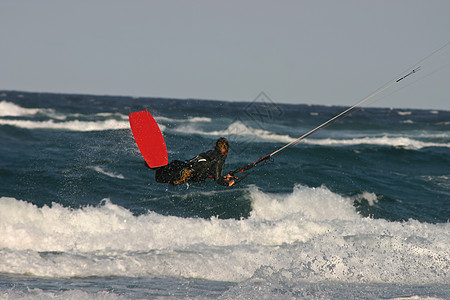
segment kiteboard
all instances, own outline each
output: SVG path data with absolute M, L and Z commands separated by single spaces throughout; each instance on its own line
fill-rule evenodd
M 130 125 L 134 138 L 141 153 L 148 166 L 152 168 L 163 166 L 168 164 L 168 157 L 166 145 L 162 134 L 158 125 L 152 115 L 147 111 L 137 111 L 129 114 L 129 119 Z

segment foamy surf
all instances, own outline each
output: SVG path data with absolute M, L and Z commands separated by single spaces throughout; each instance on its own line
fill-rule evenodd
M 398 147 L 416 150 L 428 147 L 450 147 L 450 143 L 440 143 L 426 142 L 407 137 L 396 137 L 382 136 L 380 137 L 366 137 L 362 138 L 342 139 L 333 139 L 329 138 L 323 139 L 308 139 L 304 140 L 305 143 L 313 145 L 330 146 L 343 146 L 366 145 L 389 146 L 394 147 Z
M 7 101 L 0 101 L 0 117 L 24 117 L 41 114 L 51 118 L 50 120 L 40 121 L 4 118 L 0 120 L 0 125 L 6 125 L 29 129 L 47 129 L 77 131 L 82 132 L 129 129 L 128 116 L 118 113 L 97 113 L 93 115 L 102 119 L 89 121 L 83 120 L 71 120 L 67 121 L 67 119 L 79 118 L 84 119 L 93 117 L 81 114 L 64 114 L 56 113 L 53 109 L 31 108 L 26 108 Z M 207 123 L 211 123 L 212 119 L 208 117 L 189 117 L 185 119 L 177 119 L 160 116 L 155 118 L 162 132 L 166 131 L 167 127 L 162 122 L 182 124 L 170 130 L 180 133 L 187 134 L 197 134 L 209 136 L 235 136 L 245 138 L 252 138 L 252 142 L 264 141 L 284 143 L 289 143 L 297 139 L 291 136 L 253 127 L 245 124 L 240 121 L 236 121 L 232 123 L 224 130 L 217 130 L 211 131 L 205 130 L 201 124 Z M 372 145 L 399 147 L 408 149 L 417 150 L 428 147 L 450 147 L 449 143 L 441 143 L 422 141 L 413 137 L 403 136 L 385 136 L 375 137 L 345 138 L 340 139 L 330 138 L 307 138 L 301 142 L 312 145 L 333 146 Z M 431 137 L 442 137 L 447 138 L 449 134 L 443 133 L 422 133 L 420 137 L 424 138 Z M 397 112 L 402 115 L 410 115 L 410 112 Z
M 212 119 L 208 117 L 189 117 L 186 119 L 180 119 L 170 118 L 162 116 L 154 116 L 155 120 L 159 122 L 161 121 L 165 122 L 174 123 L 183 123 L 188 122 L 195 123 L 200 122 L 204 123 L 208 123 L 212 122 Z
M 283 135 L 277 134 L 273 132 L 261 129 L 254 128 L 243 123 L 239 121 L 237 121 L 230 124 L 226 129 L 222 130 L 208 131 L 194 124 L 182 125 L 174 129 L 177 133 L 178 132 L 193 134 L 197 134 L 211 136 L 239 136 L 244 138 L 248 137 L 252 137 L 256 138 L 255 142 L 260 141 L 287 142 L 295 140 L 287 135 Z
M 30 108 L 26 108 L 7 101 L 0 101 L 0 117 L 28 117 L 40 114 L 51 119 L 43 121 L 4 118 L 0 119 L 0 125 L 6 125 L 29 129 L 45 129 L 64 130 L 85 132 L 88 131 L 99 131 L 125 129 L 129 128 L 128 117 L 121 114 L 113 113 L 98 113 L 94 115 L 103 119 L 101 120 L 90 121 L 80 120 L 71 120 L 67 121 L 68 118 L 93 118 L 90 116 L 79 114 L 64 114 L 56 113 L 54 109 Z
M 340 139 L 334 138 L 306 138 L 300 142 L 311 145 L 330 146 L 345 146 L 368 145 L 386 146 L 403 148 L 417 150 L 428 147 L 450 147 L 450 143 L 441 143 L 421 141 L 411 137 L 395 136 L 386 136 L 372 137 L 344 138 Z M 172 130 L 186 134 L 197 134 L 209 136 L 236 136 L 245 139 L 251 138 L 252 142 L 265 142 L 290 143 L 297 139 L 285 134 L 279 134 L 266 130 L 254 128 L 239 121 L 230 124 L 225 130 L 208 131 L 194 124 L 181 125 Z M 446 134 L 441 133 L 439 134 L 422 134 L 422 137 L 446 137 Z
M 111 276 L 171 276 L 212 280 L 235 281 L 249 280 L 256 274 L 264 274 L 265 281 L 280 275 L 312 281 L 333 280 L 347 282 L 393 282 L 405 284 L 432 283 L 445 283 L 449 279 L 448 266 L 450 262 L 448 247 L 450 240 L 450 224 L 428 224 L 411 220 L 407 222 L 390 222 L 380 219 L 363 218 L 354 210 L 353 199 L 340 196 L 323 187 L 313 188 L 298 186 L 289 194 L 269 194 L 254 188 L 247 190 L 253 209 L 249 218 L 238 220 L 205 219 L 164 216 L 151 212 L 136 217 L 129 211 L 106 200 L 97 207 L 85 207 L 81 209 L 70 209 L 57 204 L 41 207 L 12 198 L 0 198 L 0 212 L 1 258 L 0 272 L 8 274 L 31 274 L 37 276 L 64 277 Z
M 10 200 L 0 199 L 0 298 L 116 299 L 121 298 L 144 299 L 162 297 L 241 299 L 318 298 L 325 299 L 448 298 L 449 233 L 446 197 L 448 193 L 449 112 L 402 109 L 412 114 L 398 115 L 395 110 L 367 108 L 309 137 L 265 166 L 251 170 L 251 175 L 231 189 L 218 186 L 213 182 L 172 187 L 155 183 L 152 171 L 145 168 L 128 124 L 128 113 L 145 109 L 153 112 L 164 134 L 171 159 L 185 159 L 205 150 L 220 136 L 227 137 L 233 150 L 224 169 L 231 170 L 285 145 L 340 111 L 337 107 L 277 104 L 284 113 L 270 120 L 255 117 L 256 110 L 243 112 L 245 104 L 219 101 L 182 100 L 11 92 L 0 92 L 0 100 L 16 105 L 3 109 L 2 122 L 32 121 L 0 126 L 2 154 L 0 196 L 8 196 Z M 111 120 L 122 123 L 124 127 L 104 123 Z M 258 108 L 266 110 L 270 106 L 257 104 Z
M 28 129 L 43 129 L 62 130 L 77 131 L 82 132 L 95 131 L 116 130 L 125 129 L 129 129 L 129 125 L 128 121 L 120 121 L 113 119 L 101 121 L 81 121 L 77 120 L 61 122 L 52 120 L 44 121 L 18 120 L 0 119 L 0 125 L 8 125 Z
M 34 115 L 39 113 L 47 115 L 55 115 L 55 111 L 53 109 L 33 108 L 25 108 L 13 103 L 6 101 L 0 101 L 0 117 L 11 116 L 9 117 L 27 116 Z

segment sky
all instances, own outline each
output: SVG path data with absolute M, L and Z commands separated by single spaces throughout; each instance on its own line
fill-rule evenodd
M 252 101 L 263 91 L 274 103 L 314 104 L 351 106 L 386 84 L 399 78 L 421 62 L 422 70 L 390 89 L 390 94 L 372 105 L 378 107 L 439 109 L 450 110 L 450 67 L 444 67 L 450 63 L 450 0 L 398 0 L 356 1 L 342 0 L 290 1 L 240 0 L 219 1 L 203 0 L 184 1 L 92 0 L 88 1 L 32 0 L 0 0 L 0 90 L 66 93 L 238 101 Z M 443 50 L 431 55 L 446 44 Z

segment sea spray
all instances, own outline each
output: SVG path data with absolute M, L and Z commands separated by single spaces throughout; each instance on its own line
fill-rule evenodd
M 308 188 L 298 186 L 289 194 L 268 194 L 252 188 L 249 194 L 254 209 L 248 219 L 234 220 L 180 218 L 171 216 L 163 216 L 153 213 L 137 216 L 107 200 L 97 207 L 87 207 L 80 209 L 65 208 L 57 204 L 39 208 L 31 204 L 11 198 L 1 198 L 1 235 L 5 237 L 0 246 L 3 263 L 0 272 L 14 274 L 32 274 L 38 276 L 67 277 L 74 276 L 177 276 L 213 280 L 240 281 L 248 279 L 259 269 L 268 266 L 275 272 L 291 273 L 292 278 L 301 278 L 311 281 L 334 280 L 349 282 L 395 282 L 405 284 L 422 283 L 425 277 L 427 283 L 444 283 L 449 279 L 448 265 L 450 258 L 447 248 L 450 237 L 449 224 L 426 224 L 415 221 L 403 222 L 392 222 L 361 217 L 354 210 L 351 199 L 339 196 L 324 188 Z

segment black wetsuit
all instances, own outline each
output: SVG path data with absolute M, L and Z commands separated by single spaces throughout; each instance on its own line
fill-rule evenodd
M 157 168 L 155 174 L 155 180 L 160 183 L 169 183 L 174 184 L 174 182 L 180 179 L 183 170 L 187 169 L 192 170 L 192 172 L 187 181 L 202 182 L 206 180 L 206 178 L 211 177 L 220 185 L 228 186 L 229 182 L 225 180 L 222 174 L 226 157 L 215 149 L 201 154 L 187 161 L 183 161 L 175 160 L 165 166 Z

